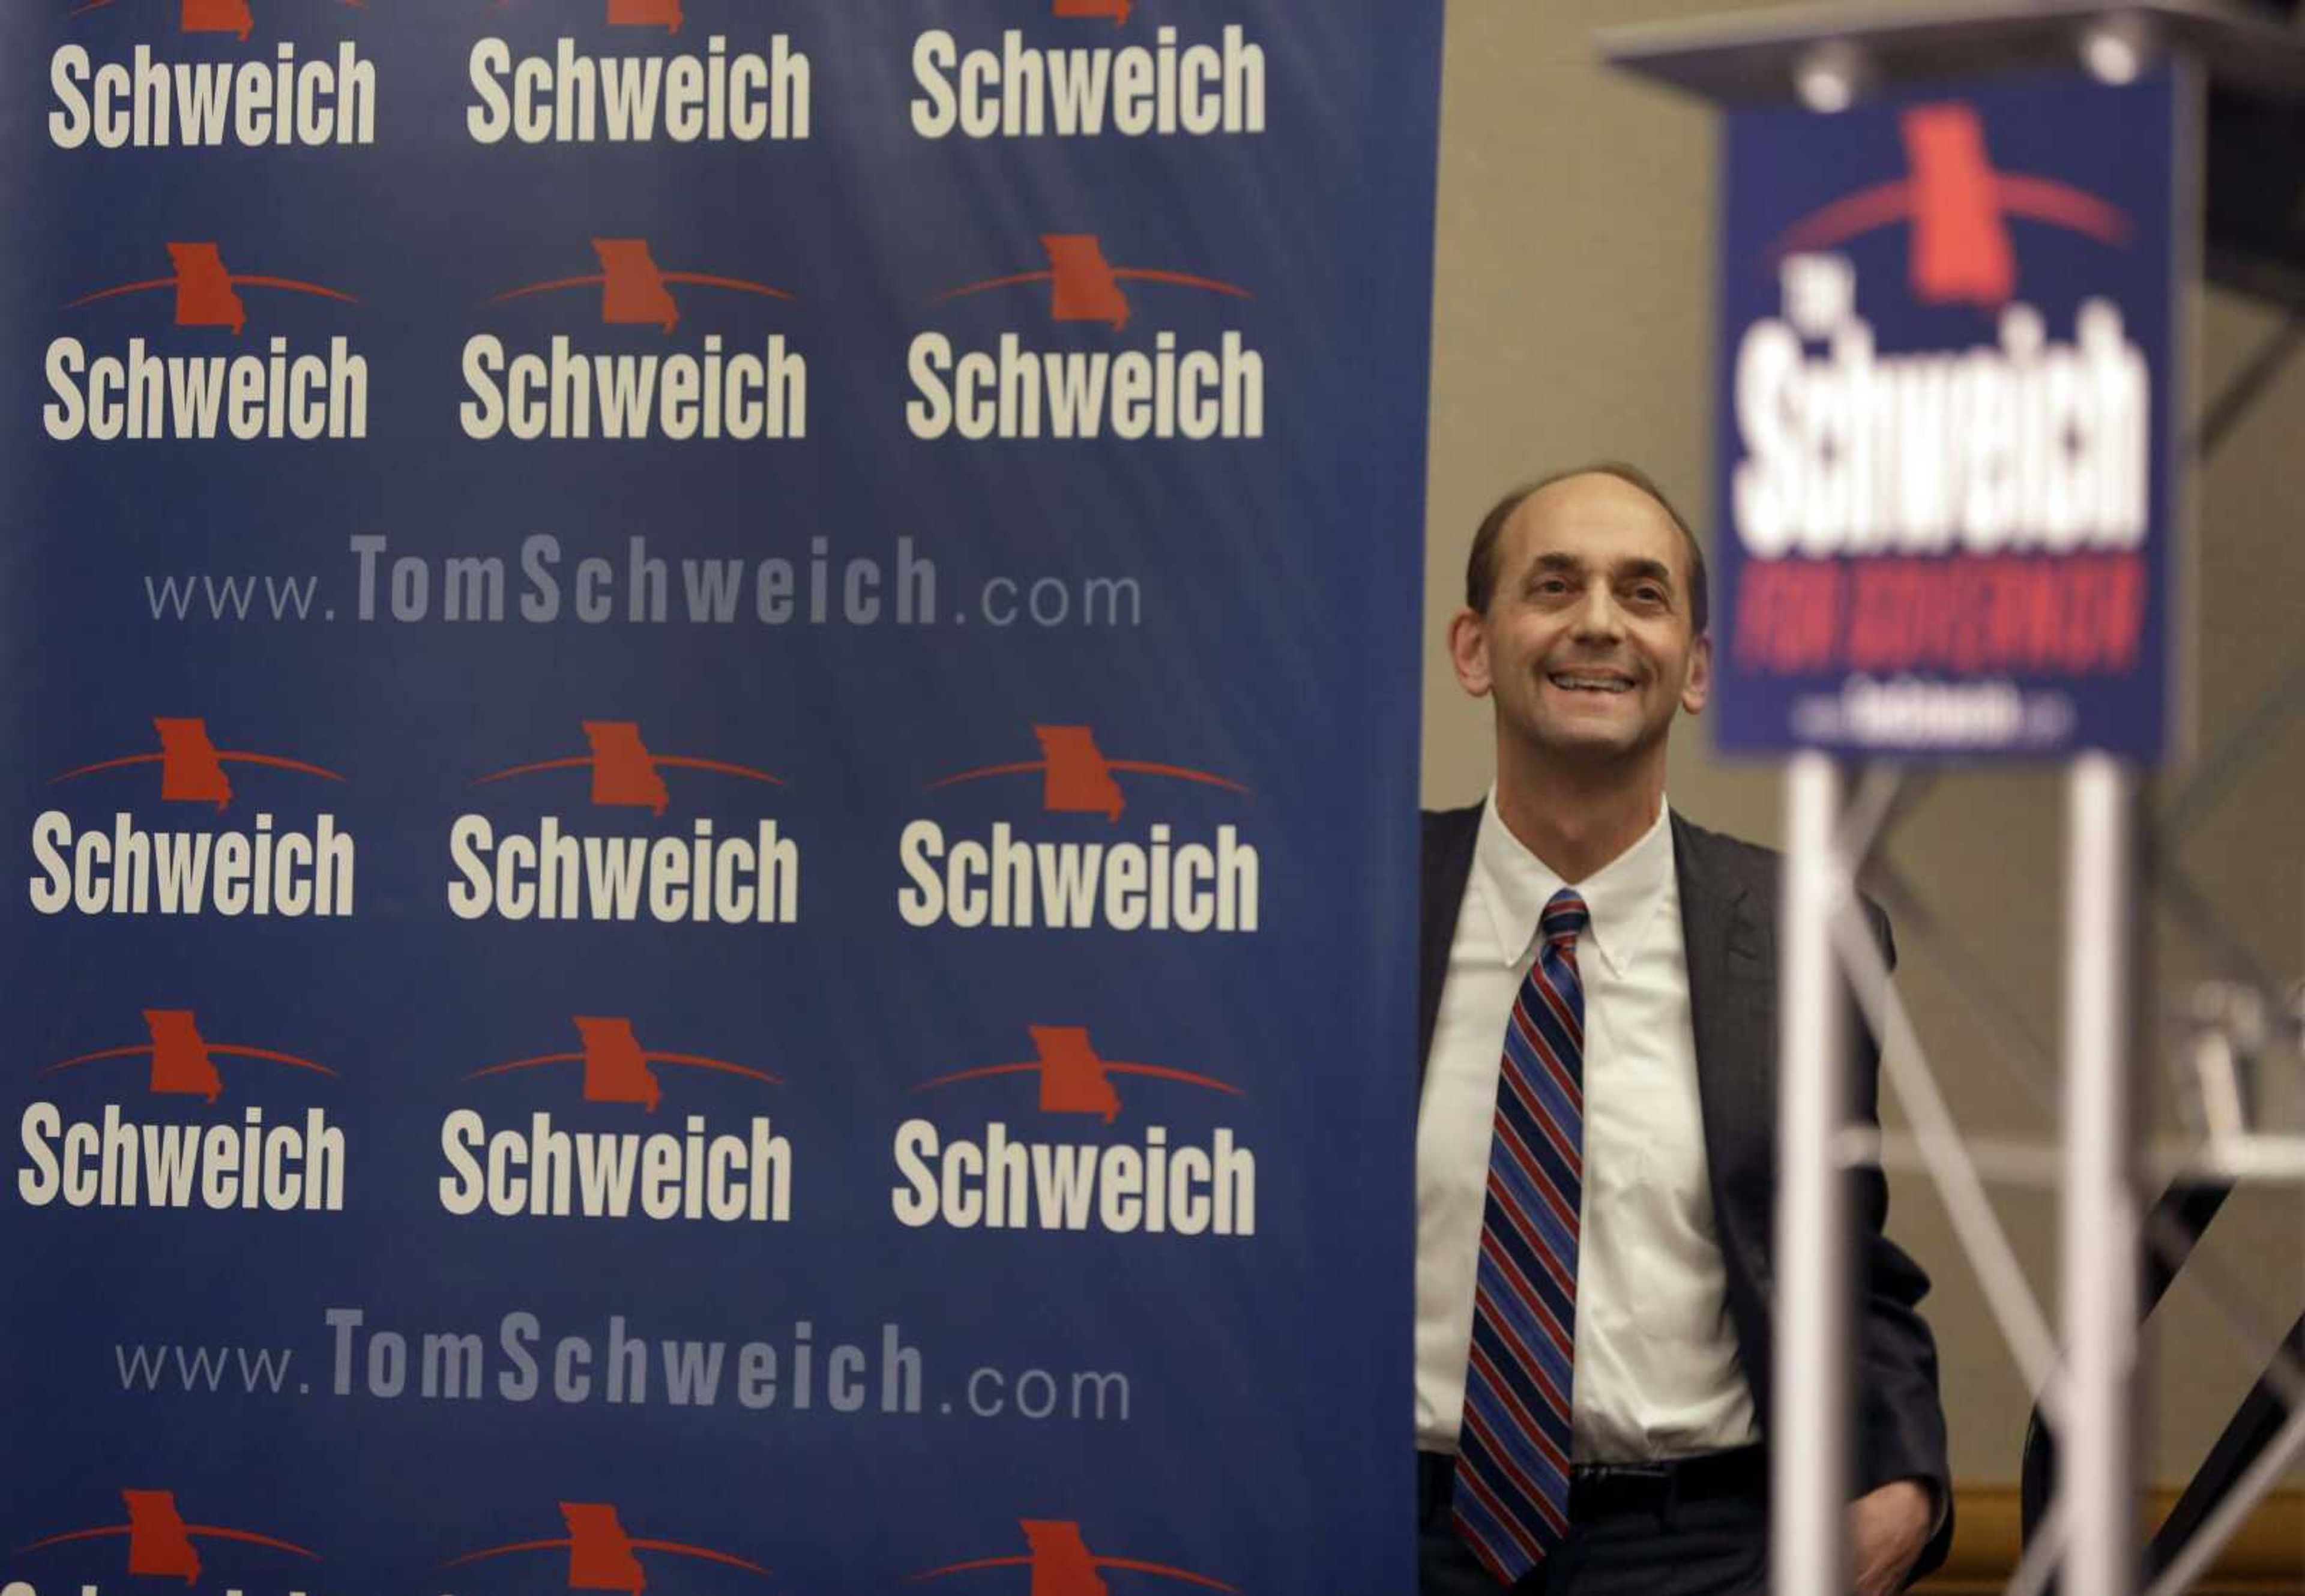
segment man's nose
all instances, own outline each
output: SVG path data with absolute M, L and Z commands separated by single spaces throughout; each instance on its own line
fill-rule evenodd
M 1612 639 L 1622 633 L 1622 616 L 1612 593 L 1604 586 L 1596 586 L 1587 590 L 1578 606 L 1575 617 L 1575 632 L 1579 638 Z

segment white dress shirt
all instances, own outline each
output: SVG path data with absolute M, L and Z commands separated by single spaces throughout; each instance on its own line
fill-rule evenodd
M 1585 1001 L 1583 1198 L 1577 1301 L 1571 1455 L 1577 1463 L 1650 1461 L 1740 1446 L 1758 1438 L 1749 1386 L 1738 1366 L 1707 1175 L 1671 828 L 1665 806 L 1640 841 L 1577 887 L 1592 917 L 1576 948 Z M 1455 1452 L 1461 1415 L 1503 1028 L 1516 994 L 1536 954 L 1539 914 L 1563 882 L 1510 834 L 1491 794 L 1484 808 L 1426 1067 L 1417 1134 L 1416 1430 L 1419 1450 Z

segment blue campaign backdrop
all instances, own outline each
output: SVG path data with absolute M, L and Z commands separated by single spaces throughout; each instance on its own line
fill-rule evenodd
M 1268 0 L 28 0 L 0 17 L 5 181 L 19 242 L 0 257 L 0 622 L 1 828 L 25 842 L 4 921 L 10 1185 L 0 1196 L 0 1582 L 62 1590 L 799 1592 L 1406 1588 L 1416 683 L 1440 6 L 1353 0 L 1309 11 Z M 662 104 L 746 52 L 807 73 L 779 140 L 477 141 L 470 117 L 524 81 L 573 95 L 559 42 L 598 75 L 663 56 Z M 1055 74 L 1146 134 L 923 137 L 938 84 L 1052 129 Z M 941 1154 L 1008 1139 L 1036 1225 L 966 1224 L 984 1176 Z M 578 840 L 573 918 L 518 914 L 547 824 Z M 540 405 L 590 403 L 591 437 L 513 437 L 506 368 L 527 354 Z M 372 141 L 319 144 L 334 71 L 347 44 L 371 77 Z M 981 352 L 982 400 L 1027 437 L 936 435 L 951 369 Z M 1052 385 L 1095 375 L 1102 435 L 1060 437 Z M 614 383 L 659 382 L 643 437 L 601 437 Z M 184 145 L 184 96 L 230 96 L 220 142 Z M 666 437 L 757 421 L 740 409 L 781 381 L 772 438 Z M 516 1184 L 564 1132 L 565 1193 Z M 1115 437 L 1138 413 L 1228 437 Z M 598 1159 L 637 1160 L 617 1206 Z M 197 882 L 200 913 L 158 912 Z

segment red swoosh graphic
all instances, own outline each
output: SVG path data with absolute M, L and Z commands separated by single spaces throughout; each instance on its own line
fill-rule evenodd
M 118 1057 L 150 1054 L 157 1049 L 149 1043 L 114 1048 L 76 1056 L 45 1067 L 38 1073 L 43 1077 L 84 1064 Z
M 218 763 L 235 762 L 291 770 L 339 782 L 347 779 L 341 774 L 313 764 L 284 757 L 242 751 L 218 751 L 216 756 Z M 51 785 L 95 773 L 141 764 L 162 762 L 166 756 L 158 751 L 128 756 L 90 764 L 69 771 L 50 779 Z
M 501 303 L 528 296 L 585 285 L 602 285 L 607 281 L 604 273 L 545 281 L 503 292 L 491 299 L 489 303 Z
M 1238 1596 L 1237 1589 L 1218 1580 L 1183 1569 L 1137 1559 L 1106 1557 L 1092 1557 L 1092 1566 L 1147 1573 Z M 922 1583 L 956 1574 L 1002 1567 L 1030 1566 L 1033 1559 L 1029 1556 L 1013 1556 L 972 1560 L 928 1570 L 907 1577 L 906 1583 Z
M 1117 771 L 1154 775 L 1209 785 L 1243 794 L 1250 791 L 1245 785 L 1208 773 L 1178 766 L 1134 760 L 1112 759 L 1106 761 L 1107 769 Z
M 628 1542 L 634 1549 L 665 1552 L 743 1569 L 765 1577 L 770 1571 L 761 1565 L 702 1546 L 661 1540 L 634 1538 Z
M 1995 174 L 1992 187 L 1995 200 L 2007 213 L 2065 227 L 2111 246 L 2123 242 L 2131 233 L 2131 223 L 2124 211 L 2069 184 L 2022 174 Z M 1791 253 L 1830 247 L 1863 233 L 1909 218 L 1912 213 L 1911 183 L 1897 179 L 1862 190 L 1826 205 L 1790 226 L 1770 248 L 1767 257 L 1772 262 Z
M 1114 267 L 1110 274 L 1114 281 L 1148 281 L 1194 287 L 1246 300 L 1255 298 L 1252 293 L 1240 285 L 1204 276 L 1150 267 Z M 1043 269 L 987 279 L 950 289 L 936 295 L 931 303 L 939 303 L 1003 287 L 1039 282 L 1054 282 L 1054 269 Z
M 988 279 L 948 290 L 936 295 L 931 303 L 942 303 L 952 300 L 1003 287 L 1037 282 L 1053 282 L 1055 274 L 1050 268 Z
M 772 785 L 787 785 L 783 779 L 756 768 L 693 756 L 657 754 L 651 756 L 657 766 L 696 769 L 738 777 Z
M 1095 1557 L 1091 1559 L 1093 1566 L 1147 1573 L 1221 1592 L 1238 1593 L 1234 1587 L 1210 1577 L 1179 1568 L 1137 1559 L 1106 1557 Z
M 475 778 L 471 785 L 479 785 L 523 775 L 564 768 L 591 768 L 594 762 L 591 756 L 587 755 L 549 760 L 518 766 Z
M 292 1553 L 316 1562 L 322 1560 L 317 1552 L 285 1541 L 250 1532 L 213 1525 L 191 1524 L 184 1526 L 188 1536 L 253 1544 Z M 22 1553 L 67 1542 L 100 1538 L 124 1537 L 132 1533 L 130 1525 L 123 1524 L 81 1530 L 48 1537 L 19 1549 Z
M 208 1042 L 204 1044 L 208 1053 L 259 1059 L 284 1064 L 335 1078 L 337 1072 L 314 1061 L 275 1050 L 242 1045 Z M 73 1057 L 46 1066 L 38 1073 L 43 1077 L 89 1063 L 130 1056 L 151 1056 L 156 1050 L 155 1045 L 149 1043 L 104 1049 Z
M 665 284 L 682 284 L 716 287 L 790 301 L 797 298 L 793 293 L 761 283 L 710 274 L 682 271 L 662 271 L 657 274 L 657 280 Z M 509 290 L 493 296 L 489 303 L 502 303 L 524 297 L 576 287 L 605 285 L 606 274 L 592 274 L 541 282 Z
M 457 1567 L 489 1558 L 515 1553 L 547 1549 L 571 1549 L 574 1543 L 571 1539 L 564 1538 L 513 1543 L 476 1551 L 455 1558 L 439 1565 L 443 1569 Z
M 1181 767 L 1142 760 L 1111 759 L 1104 761 L 1107 770 L 1161 776 L 1208 785 L 1244 794 L 1250 793 L 1245 785 L 1212 774 Z M 1048 768 L 1046 761 L 1028 761 L 979 768 L 939 779 L 929 784 L 929 790 L 993 777 L 1044 771 Z
M 284 757 L 239 751 L 219 751 L 217 756 L 219 762 L 237 762 L 292 770 L 340 782 L 345 779 L 342 775 L 315 765 Z
M 187 1535 L 259 1545 L 290 1552 L 317 1562 L 321 1560 L 316 1552 L 287 1541 L 250 1532 L 205 1525 L 187 1525 Z
M 83 1530 L 58 1534 L 38 1541 L 20 1549 L 20 1552 L 28 1552 L 55 1545 L 85 1540 L 128 1535 L 131 1532 L 130 1526 L 123 1524 Z
M 1106 1073 L 1165 1079 L 1200 1086 L 1236 1096 L 1245 1095 L 1241 1089 L 1208 1075 L 1169 1066 L 1100 1059 L 1101 1065 Z M 1013 1074 L 1039 1072 L 1043 1066 L 1040 1060 L 973 1067 L 931 1079 L 910 1089 L 915 1094 L 950 1084 Z
M 70 20 L 98 10 L 104 9 L 115 4 L 116 0 L 83 0 L 82 4 L 77 4 L 65 13 L 66 19 Z M 367 9 L 367 0 L 336 0 L 337 4 L 354 9 Z
M 2110 245 L 2124 242 L 2131 226 L 2126 213 L 2095 196 L 2062 183 L 2021 174 L 1999 174 L 1994 186 L 2002 206 L 2012 214 L 2065 226 Z
M 956 1574 L 998 1567 L 1029 1566 L 1033 1559 L 1029 1556 L 1008 1556 L 985 1558 L 955 1564 L 931 1569 L 907 1577 L 906 1583 L 916 1583 Z
M 989 766 L 964 772 L 931 782 L 927 788 L 931 791 L 954 785 L 992 777 L 1044 771 L 1047 768 L 1046 761 L 1025 761 L 1016 763 Z
M 336 1072 L 318 1063 L 282 1052 L 243 1045 L 208 1043 L 206 1049 L 210 1053 L 259 1059 L 305 1069 L 333 1077 Z
M 767 1072 L 705 1056 L 644 1049 L 640 1056 L 645 1062 L 670 1064 L 737 1075 L 780 1086 L 786 1083 L 780 1078 Z M 531 1067 L 551 1064 L 583 1063 L 584 1056 L 580 1052 L 561 1052 L 514 1060 L 476 1070 L 464 1078 L 468 1082 Z
M 780 786 L 787 785 L 784 779 L 752 768 L 693 756 L 651 754 L 651 760 L 655 766 L 697 769 L 739 777 L 764 784 Z M 485 785 L 514 777 L 559 769 L 591 768 L 595 762 L 593 756 L 584 755 L 537 762 L 515 767 L 472 779 L 472 785 Z
M 464 1079 L 468 1082 L 503 1074 L 550 1064 L 583 1062 L 583 1055 L 580 1052 L 562 1052 L 521 1058 L 481 1068 L 468 1074 Z
M 1220 280 L 1199 276 L 1149 267 L 1114 267 L 1111 275 L 1116 281 L 1147 281 L 1194 287 L 1242 299 L 1253 299 L 1253 294 L 1244 287 Z
M 1107 1073 L 1164 1079 L 1197 1085 L 1236 1096 L 1245 1095 L 1241 1089 L 1211 1076 L 1170 1066 L 1137 1063 L 1105 1061 L 1102 1066 Z
M 664 271 L 659 273 L 659 280 L 667 284 L 685 284 L 715 287 L 782 300 L 791 301 L 795 297 L 793 293 L 761 283 L 715 275 L 684 271 Z
M 626 1544 L 634 1550 L 660 1551 L 736 1567 L 765 1577 L 770 1571 L 761 1565 L 704 1547 L 663 1540 L 631 1538 Z M 573 1549 L 573 1540 L 562 1538 L 507 1544 L 467 1554 L 439 1565 L 445 1570 L 505 1555 L 536 1550 Z
M 361 303 L 355 296 L 313 283 L 272 276 L 232 274 L 225 279 L 231 286 L 260 286 L 296 292 L 355 305 Z M 175 276 L 134 282 L 98 291 L 69 302 L 66 308 L 76 309 L 123 295 L 165 289 L 173 290 L 178 285 Z
M 664 1063 L 755 1079 L 772 1084 L 780 1085 L 784 1083 L 778 1077 L 767 1072 L 705 1056 L 675 1052 L 644 1051 L 642 1056 L 645 1062 Z

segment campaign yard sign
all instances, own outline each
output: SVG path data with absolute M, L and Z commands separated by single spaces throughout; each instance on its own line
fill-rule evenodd
M 1889 96 L 1829 116 L 1788 106 L 1733 111 L 1726 124 L 1718 379 L 1718 743 L 1726 751 L 1768 754 L 1805 748 L 1919 759 L 2062 756 L 2093 748 L 2146 762 L 2163 757 L 2180 731 L 2178 616 L 2184 513 L 2180 401 L 2186 390 L 2182 302 L 2196 233 L 2199 91 L 2190 73 L 2175 68 L 2123 87 L 2064 75 L 2005 77 Z

